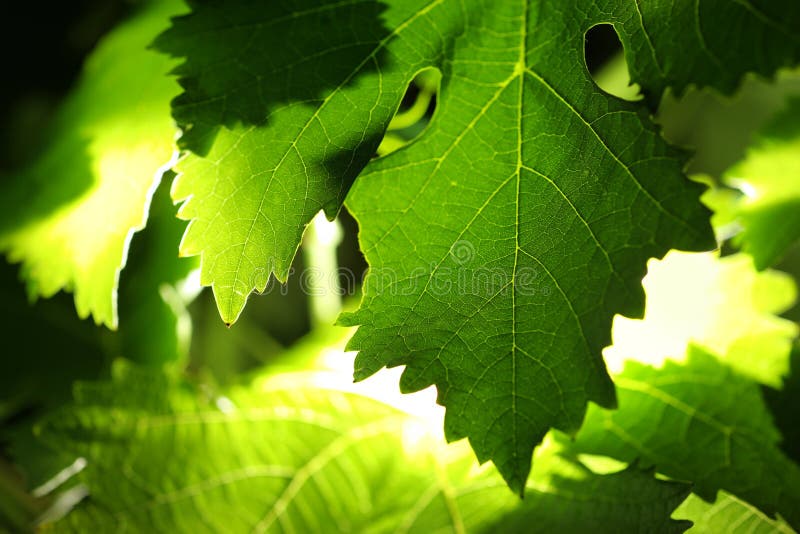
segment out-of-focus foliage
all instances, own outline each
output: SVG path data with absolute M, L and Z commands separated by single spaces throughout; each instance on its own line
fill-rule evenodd
M 132 234 L 144 226 L 151 198 L 172 158 L 176 129 L 169 115 L 169 101 L 180 89 L 167 75 L 174 62 L 146 48 L 151 40 L 167 26 L 169 16 L 179 13 L 183 7 L 178 0 L 152 2 L 136 16 L 106 37 L 87 61 L 80 82 L 59 111 L 49 134 L 50 143 L 34 163 L 10 182 L 0 195 L 0 248 L 12 262 L 22 262 L 22 272 L 31 298 L 51 296 L 60 290 L 74 291 L 78 315 L 83 318 L 91 315 L 98 324 L 117 328 L 117 286 Z
M 724 181 L 730 186 L 739 189 L 742 194 L 733 200 L 729 210 L 730 223 L 740 227 L 740 232 L 733 238 L 736 245 L 753 256 L 756 265 L 760 270 L 773 265 L 800 236 L 800 97 L 790 101 L 787 108 L 778 114 L 766 128 L 761 131 L 743 160 L 725 173 Z
M 720 491 L 714 503 L 709 503 L 694 495 L 690 495 L 674 513 L 673 517 L 690 520 L 694 525 L 687 531 L 691 534 L 717 534 L 723 532 L 727 534 L 794 534 L 794 530 L 780 518 L 776 519 L 771 518 L 749 504 L 724 491 Z
M 717 253 L 691 254 L 672 251 L 662 260 L 651 260 L 643 285 L 647 293 L 647 303 L 643 319 L 639 320 L 616 316 L 614 323 L 614 344 L 603 352 L 610 367 L 619 368 L 624 360 L 631 358 L 657 365 L 666 357 L 681 359 L 685 357 L 688 344 L 693 343 L 720 355 L 740 373 L 778 389 L 789 370 L 789 356 L 793 340 L 798 336 L 798 326 L 793 322 L 777 316 L 793 306 L 796 300 L 796 288 L 793 279 L 785 273 L 774 271 L 756 272 L 750 256 L 741 254 L 719 258 Z
M 90 56 L 79 84 L 57 112 L 43 152 L 0 195 L 0 243 L 19 262 L 31 297 L 73 290 L 80 315 L 117 327 L 116 333 L 79 320 L 63 294 L 27 307 L 15 268 L 4 267 L 1 312 L 8 356 L 0 357 L 0 531 L 791 532 L 800 522 L 796 279 L 800 275 L 796 238 L 797 104 L 785 96 L 800 93 L 797 72 L 779 71 L 775 80 L 744 78 L 742 89 L 731 97 L 693 88 L 676 100 L 667 91 L 657 114 L 662 133 L 648 115 L 667 86 L 710 85 L 729 94 L 746 71 L 770 75 L 798 59 L 800 21 L 796 3 L 699 1 L 694 7 L 669 1 L 190 2 L 191 14 L 177 19 L 155 45 L 185 59 L 176 72 L 185 93 L 172 102 L 187 150 L 173 194 L 192 218 L 183 253 L 202 252 L 205 270 L 215 273 L 217 301 L 200 294 L 198 260 L 176 254 L 184 228 L 167 191 L 175 175 L 159 167 L 171 158 L 175 126 L 167 117 L 168 99 L 180 91 L 166 73 L 175 62 L 145 49 L 170 16 L 188 11 L 177 0 L 143 2 Z M 305 223 L 321 206 L 331 216 L 363 166 L 348 204 L 362 223 L 361 243 L 372 266 L 362 309 L 346 321 L 360 324 L 358 379 L 384 365 L 408 365 L 353 384 L 353 354 L 343 350 L 351 331 L 327 325 L 338 310 L 341 295 L 319 295 L 320 288 L 336 289 L 336 239 L 323 239 L 315 222 L 291 266 L 297 271 L 284 287 L 268 275 L 288 268 Z M 612 402 L 610 385 L 599 357 L 614 317 L 613 345 L 605 351 L 619 406 L 611 411 L 592 405 L 575 440 L 552 430 L 533 454 L 532 428 L 577 430 L 587 398 Z M 648 263 L 646 309 L 639 286 L 646 258 L 708 239 L 699 193 L 713 211 L 720 252 L 672 253 Z M 598 71 L 586 30 L 597 21 L 626 48 Z M 490 297 L 457 285 L 492 273 L 506 276 Z M 691 184 L 680 173 L 688 157 L 662 140 L 698 149 L 688 167 L 704 185 Z M 236 317 L 251 289 L 267 287 L 231 330 L 217 319 Z M 345 246 L 355 255 L 355 224 L 345 215 Z M 346 295 L 358 294 L 361 272 L 349 273 Z M 418 389 L 433 381 L 440 389 L 401 397 L 402 389 Z M 470 447 L 502 468 L 478 465 Z M 505 485 L 527 492 L 522 502 Z
M 76 391 L 76 404 L 59 411 L 42 425 L 41 435 L 50 446 L 88 459 L 88 466 L 77 476 L 89 489 L 91 497 L 53 526 L 57 531 L 101 532 L 131 529 L 135 531 L 320 532 L 330 528 L 340 532 L 537 532 L 568 531 L 619 532 L 642 529 L 652 532 L 682 532 L 689 523 L 668 519 L 689 492 L 688 484 L 661 481 L 635 466 L 614 474 L 596 475 L 553 442 L 538 451 L 533 476 L 524 502 L 509 492 L 500 476 L 488 466 L 478 467 L 466 443 L 446 446 L 441 435 L 441 415 L 416 416 L 363 395 L 341 391 L 352 388 L 347 373 L 313 370 L 315 358 L 335 354 L 348 363 L 340 331 L 336 345 L 306 344 L 306 350 L 293 352 L 306 370 L 259 376 L 251 386 L 235 388 L 225 395 L 210 396 L 166 375 L 118 364 L 111 383 L 82 383 Z M 386 393 L 385 384 L 372 391 Z M 298 363 L 287 361 L 283 370 Z

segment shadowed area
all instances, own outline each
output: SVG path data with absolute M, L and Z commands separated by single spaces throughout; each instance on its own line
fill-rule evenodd
M 80 136 L 50 135 L 58 141 L 49 145 L 48 150 L 44 150 L 34 164 L 19 172 L 12 174 L 0 174 L 0 187 L 2 191 L 0 198 L 0 234 L 11 231 L 51 215 L 55 211 L 78 198 L 92 187 L 95 182 L 92 167 L 92 159 L 89 153 L 89 140 Z M 56 129 L 53 133 L 64 134 L 61 130 Z
M 202 1 L 189 1 L 193 13 L 173 19 L 173 26 L 158 37 L 152 46 L 173 56 L 185 58 L 185 62 L 174 71 L 185 92 L 173 100 L 173 115 L 184 132 L 180 142 L 182 147 L 203 155 L 207 153 L 220 126 L 232 127 L 238 124 L 263 125 L 276 110 L 296 104 L 314 105 L 323 102 L 327 92 L 356 82 L 359 74 L 387 64 L 379 45 L 389 34 L 380 17 L 386 6 L 373 0 L 358 0 L 327 2 L 312 0 L 260 2 L 256 1 L 237 2 L 235 10 L 225 3 Z

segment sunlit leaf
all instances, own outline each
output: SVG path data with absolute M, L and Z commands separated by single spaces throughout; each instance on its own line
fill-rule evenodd
M 489 466 L 479 467 L 466 443 L 446 446 L 441 438 L 441 418 L 414 415 L 365 396 L 331 389 L 342 374 L 302 371 L 268 376 L 226 395 L 211 398 L 177 380 L 126 366 L 117 366 L 113 382 L 80 385 L 74 407 L 63 410 L 45 424 L 41 434 L 49 444 L 85 458 L 88 464 L 78 477 L 90 490 L 90 497 L 60 521 L 49 526 L 60 532 L 143 530 L 207 532 L 498 532 L 552 532 L 555 528 L 567 531 L 622 532 L 643 528 L 649 532 L 683 532 L 689 523 L 668 518 L 690 490 L 686 484 L 656 480 L 651 473 L 632 467 L 618 473 L 598 475 L 566 455 L 554 442 L 537 451 L 536 468 L 524 502 L 508 492 L 503 479 Z
M 639 320 L 616 316 L 613 327 L 614 345 L 603 351 L 610 366 L 618 370 L 627 358 L 659 365 L 664 358 L 683 358 L 690 343 L 702 346 L 721 356 L 740 373 L 779 389 L 789 370 L 789 357 L 793 340 L 798 336 L 798 325 L 777 316 L 795 305 L 796 285 L 790 276 L 776 271 L 757 272 L 750 257 L 742 254 L 720 258 L 717 253 L 693 254 L 670 252 L 662 261 L 651 260 L 643 284 L 648 295 L 644 318 Z
M 182 6 L 176 1 L 154 2 L 106 37 L 88 59 L 79 83 L 60 109 L 49 136 L 51 141 L 33 165 L 14 180 L 0 198 L 0 248 L 12 262 L 22 262 L 22 274 L 32 298 L 51 296 L 59 290 L 73 290 L 78 313 L 81 318 L 91 315 L 97 323 L 117 328 L 117 288 L 120 269 L 124 266 L 129 242 L 133 233 L 144 226 L 150 199 L 172 157 L 176 129 L 169 115 L 169 101 L 180 89 L 166 74 L 175 63 L 145 47 L 168 23 L 169 16 L 180 12 Z
M 773 264 L 783 256 L 789 246 L 800 237 L 800 98 L 792 101 L 760 134 L 743 161 L 726 172 L 725 179 L 728 184 L 741 190 L 743 195 L 731 203 L 735 219 L 742 231 L 733 241 L 752 256 L 758 269 L 763 269 Z
M 692 494 L 681 505 L 674 513 L 673 517 L 693 521 L 693 526 L 687 531 L 691 534 L 717 534 L 723 532 L 727 534 L 793 534 L 795 531 L 781 519 L 772 519 L 749 504 L 721 490 L 713 503 L 709 503 Z
M 800 467 L 785 456 L 778 446 L 780 435 L 773 424 L 758 384 L 736 373 L 718 359 L 696 348 L 691 348 L 685 362 L 666 361 L 660 369 L 632 361 L 627 362 L 623 371 L 615 376 L 619 399 L 619 409 L 613 412 L 592 406 L 574 444 L 579 451 L 597 455 L 606 455 L 627 462 L 638 459 L 643 466 L 652 465 L 660 473 L 676 479 L 692 481 L 693 491 L 706 500 L 713 501 L 721 488 L 773 517 L 777 512 L 793 526 L 800 526 Z

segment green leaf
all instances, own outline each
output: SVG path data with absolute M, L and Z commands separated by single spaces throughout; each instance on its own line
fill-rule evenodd
M 554 443 L 537 451 L 536 477 L 524 502 L 514 497 L 494 470 L 478 467 L 466 443 L 447 447 L 440 438 L 440 419 L 414 416 L 367 397 L 319 387 L 327 375 L 316 372 L 286 373 L 260 380 L 225 397 L 208 398 L 178 380 L 120 364 L 111 383 L 83 384 L 76 389 L 76 405 L 53 416 L 41 431 L 50 446 L 85 457 L 88 465 L 79 475 L 92 496 L 52 527 L 60 532 L 113 531 L 125 528 L 136 531 L 247 532 L 484 532 L 551 532 L 555 527 L 569 531 L 616 532 L 642 529 L 652 532 L 682 532 L 689 523 L 669 519 L 672 512 L 688 494 L 688 485 L 657 480 L 651 474 L 634 467 L 609 475 L 596 475 L 571 458 L 559 456 L 560 450 Z
M 314 1 L 260 3 L 243 0 L 235 3 L 192 2 L 193 14 L 180 18 L 155 43 L 162 51 L 187 59 L 176 71 L 185 92 L 174 101 L 173 112 L 184 132 L 181 145 L 195 152 L 180 165 L 181 175 L 174 190 L 175 198 L 185 201 L 181 216 L 192 221 L 184 241 L 183 254 L 204 256 L 202 282 L 213 287 L 224 322 L 234 322 L 252 289 L 264 290 L 271 272 L 284 281 L 305 226 L 321 208 L 331 217 L 337 212 L 353 180 L 373 154 L 406 88 L 416 73 L 431 65 L 445 70 L 445 90 L 453 86 L 451 77 L 469 74 L 475 85 L 452 122 L 454 138 L 482 106 L 480 90 L 518 78 L 520 41 L 528 53 L 524 63 L 550 83 L 544 64 L 565 74 L 562 89 L 579 86 L 564 93 L 580 116 L 584 100 L 593 99 L 591 106 L 606 107 L 583 69 L 582 35 L 592 24 L 613 22 L 626 48 L 633 76 L 656 101 L 668 85 L 681 90 L 691 82 L 731 91 L 745 72 L 754 71 L 767 75 L 800 58 L 800 44 L 795 31 L 800 25 L 800 9 L 791 2 L 729 2 L 722 0 L 675 6 L 673 2 L 622 2 L 618 0 L 572 0 L 567 4 L 550 4 L 448 0 L 362 1 L 321 3 Z M 530 8 L 527 27 L 511 29 L 509 21 L 491 22 L 510 14 L 515 20 Z M 486 19 L 505 34 L 494 40 L 476 32 Z M 620 119 L 612 104 L 606 123 Z M 737 39 L 731 43 L 728 28 L 737 28 Z M 550 53 L 543 65 L 533 65 Z M 618 139 L 621 148 L 631 139 Z
M 106 350 L 114 356 L 122 356 L 141 364 L 185 363 L 188 354 L 192 325 L 186 306 L 196 295 L 200 289 L 196 281 L 187 277 L 199 266 L 195 258 L 178 258 L 178 247 L 185 225 L 175 217 L 176 208 L 171 201 L 169 193 L 169 179 L 173 177 L 173 173 L 166 173 L 162 184 L 154 194 L 149 211 L 147 227 L 133 237 L 127 265 L 121 276 L 119 292 L 121 302 L 119 331 L 106 336 Z
M 800 67 L 779 70 L 772 79 L 753 76 L 746 76 L 735 93 L 728 97 L 708 88 L 701 90 L 689 88 L 679 99 L 670 93 L 666 93 L 659 106 L 655 121 L 662 127 L 662 134 L 672 145 L 692 147 L 693 156 L 686 169 L 690 173 L 704 173 L 717 178 L 722 176 L 725 170 L 743 158 L 756 133 L 766 126 L 774 115 L 783 109 L 789 99 L 800 97 Z
M 734 239 L 734 243 L 754 258 L 757 268 L 763 269 L 777 262 L 791 245 L 800 238 L 800 99 L 793 99 L 758 136 L 744 160 L 725 172 L 724 180 L 730 185 L 743 191 L 743 195 L 732 201 L 730 208 L 742 231 Z
M 96 379 L 107 374 L 112 358 L 123 356 L 141 364 L 157 365 L 185 358 L 191 326 L 183 308 L 184 300 L 177 286 L 196 265 L 193 260 L 177 258 L 177 247 L 184 225 L 174 217 L 174 207 L 170 201 L 167 184 L 163 184 L 155 194 L 147 228 L 133 237 L 129 264 L 121 274 L 120 292 L 121 300 L 120 312 L 123 322 L 116 333 L 77 319 L 68 296 L 63 294 L 31 304 L 27 302 L 23 289 L 16 279 L 17 269 L 3 262 L 0 266 L 0 291 L 4 297 L 0 305 L 0 324 L 4 325 L 4 340 L 11 347 L 26 347 L 26 358 L 0 357 L 0 423 L 7 418 L 19 423 L 33 410 L 54 408 L 70 400 L 72 383 L 76 380 Z
M 751 505 L 721 490 L 713 504 L 704 501 L 693 494 L 689 496 L 675 512 L 672 517 L 690 520 L 694 523 L 692 527 L 688 532 L 692 534 L 716 534 L 722 532 L 729 534 L 771 534 L 775 533 L 792 534 L 796 532 L 781 519 L 771 519 Z
M 643 471 L 635 465 L 616 473 L 597 475 L 581 464 L 549 453 L 541 454 L 537 451 L 525 500 L 492 522 L 485 532 L 521 533 L 534 532 L 633 532 L 637 531 L 656 532 L 684 532 L 690 523 L 683 521 L 665 522 L 661 519 L 686 498 L 688 485 L 660 480 L 656 482 L 651 471 Z M 481 506 L 477 499 L 474 506 Z
M 524 489 L 532 449 L 551 426 L 574 432 L 579 425 L 588 399 L 612 406 L 615 394 L 600 358 L 614 313 L 638 315 L 644 303 L 639 285 L 646 259 L 674 248 L 698 249 L 714 247 L 706 212 L 697 201 L 699 186 L 687 184 L 681 174 L 683 154 L 663 144 L 643 105 L 623 102 L 600 92 L 584 68 L 584 33 L 597 23 L 613 23 L 625 45 L 633 79 L 656 99 L 668 84 L 680 90 L 688 83 L 711 84 L 725 90 L 755 67 L 766 74 L 800 57 L 795 31 L 800 25 L 800 9 L 794 2 L 706 2 L 690 6 L 668 1 L 574 0 L 551 2 L 409 0 L 320 3 L 309 0 L 298 2 L 193 3 L 193 14 L 180 18 L 156 43 L 160 49 L 187 59 L 177 72 L 185 93 L 174 102 L 174 114 L 185 131 L 184 146 L 194 151 L 181 163 L 173 197 L 184 202 L 180 215 L 190 221 L 181 253 L 202 256 L 201 283 L 212 286 L 224 322 L 235 322 L 252 290 L 265 288 L 271 273 L 285 280 L 304 227 L 321 208 L 333 217 L 355 177 L 372 157 L 409 83 L 423 68 L 436 67 L 443 73 L 436 116 L 416 142 L 375 162 L 357 183 L 350 205 L 362 224 L 362 242 L 373 272 L 367 283 L 364 309 L 347 322 L 365 325 L 351 346 L 363 350 L 356 376 L 363 377 L 386 365 L 409 365 L 402 386 L 408 391 L 436 383 L 449 412 L 446 425 L 449 440 L 469 436 L 480 460 L 492 459 L 515 491 Z M 453 284 L 465 272 L 468 280 L 500 277 L 499 286 L 471 294 L 432 294 L 428 286 Z M 419 284 L 405 293 L 391 282 Z M 378 277 L 389 277 L 389 287 L 379 287 Z M 731 44 L 730 28 L 736 28 L 737 41 Z
M 167 75 L 173 61 L 144 48 L 166 25 L 170 15 L 180 11 L 180 2 L 155 2 L 106 37 L 88 59 L 77 87 L 67 99 L 55 119 L 49 144 L 32 166 L 16 178 L 1 196 L 0 247 L 12 262 L 23 262 L 22 272 L 31 297 L 50 297 L 61 289 L 74 291 L 77 311 L 82 319 L 91 314 L 97 323 L 117 328 L 117 284 L 132 233 L 144 227 L 151 196 L 172 156 L 175 127 L 169 116 L 169 101 L 180 89 Z
M 669 86 L 679 95 L 690 85 L 714 88 L 728 94 L 734 91 L 745 73 L 752 72 L 771 78 L 779 68 L 796 65 L 800 57 L 800 5 L 792 1 L 756 0 L 696 0 L 692 2 L 677 2 L 673 0 L 657 0 L 651 1 L 633 0 L 629 18 L 624 21 L 625 31 L 620 34 L 630 68 L 632 81 L 641 85 L 652 104 L 658 104 L 664 90 Z
M 361 225 L 361 244 L 370 264 L 361 311 L 344 319 L 345 324 L 361 325 L 349 348 L 360 351 L 355 378 L 367 377 L 384 366 L 408 365 L 400 387 L 407 392 L 435 384 L 448 413 L 445 424 L 448 440 L 468 437 L 480 461 L 493 460 L 513 490 L 522 491 L 530 466 L 531 450 L 552 426 L 573 434 L 580 426 L 588 399 L 608 407 L 614 404 L 614 391 L 601 357 L 614 314 L 641 315 L 644 299 L 640 283 L 647 259 L 675 247 L 695 250 L 714 247 L 706 212 L 698 203 L 699 186 L 687 182 L 681 174 L 682 154 L 666 145 L 640 106 L 599 93 L 583 65 L 583 33 L 595 23 L 623 21 L 635 4 L 609 4 L 611 13 L 543 3 L 525 13 L 520 6 L 505 2 L 483 12 L 480 21 L 471 21 L 448 60 L 437 112 L 427 132 L 413 145 L 373 162 L 355 184 L 347 204 Z
M 644 317 L 640 320 L 616 316 L 613 325 L 614 344 L 603 351 L 610 368 L 620 368 L 627 358 L 657 366 L 666 358 L 683 360 L 691 343 L 719 356 L 738 373 L 779 390 L 789 370 L 789 356 L 798 333 L 798 324 L 778 316 L 794 306 L 797 292 L 794 280 L 786 273 L 771 270 L 757 272 L 751 258 L 743 253 L 720 258 L 717 252 L 697 254 L 672 251 L 659 261 L 651 260 L 648 265 L 648 273 L 642 282 L 648 296 Z
M 773 415 L 777 428 L 779 428 L 783 438 L 781 445 L 786 454 L 796 462 L 800 462 L 800 428 L 797 424 L 797 406 L 800 406 L 800 344 L 795 344 L 790 357 L 790 374 L 784 381 L 779 390 L 768 389 L 764 391 L 766 401 Z
M 690 349 L 686 363 L 666 361 L 661 370 L 629 360 L 623 372 L 615 376 L 619 399 L 619 409 L 614 412 L 591 406 L 575 444 L 577 450 L 590 454 L 605 455 L 627 462 L 637 459 L 644 465 L 654 465 L 659 472 L 672 478 L 693 481 L 695 493 L 707 501 L 715 499 L 718 490 L 722 489 L 772 516 L 779 512 L 794 528 L 800 524 L 800 468 L 783 454 L 778 446 L 780 435 L 774 426 L 758 385 L 734 372 L 716 358 L 698 349 Z
M 438 39 L 426 44 L 407 37 L 432 26 L 427 15 L 441 0 L 426 6 L 426 0 L 406 0 L 388 5 L 370 0 L 321 3 L 317 0 L 288 2 L 195 2 L 192 14 L 176 19 L 172 28 L 156 40 L 157 48 L 188 60 L 176 70 L 185 92 L 174 103 L 173 112 L 184 133 L 180 143 L 193 151 L 177 167 L 180 173 L 173 189 L 173 198 L 185 201 L 179 215 L 191 222 L 180 247 L 183 255 L 202 255 L 201 284 L 212 285 L 222 319 L 229 324 L 236 321 L 252 289 L 264 290 L 272 273 L 285 282 L 305 227 L 322 208 L 331 218 L 338 212 L 353 180 L 374 154 L 386 128 L 415 73 L 427 65 L 441 43 Z M 442 30 L 452 33 L 458 17 L 443 22 Z

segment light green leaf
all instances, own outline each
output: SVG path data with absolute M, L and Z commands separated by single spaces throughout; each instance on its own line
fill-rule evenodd
M 272 532 L 485 532 L 551 532 L 555 527 L 569 531 L 618 532 L 639 528 L 652 532 L 682 532 L 688 524 L 668 517 L 689 492 L 686 484 L 661 481 L 635 467 L 611 475 L 596 475 L 572 459 L 559 456 L 560 448 L 554 443 L 537 452 L 537 472 L 524 502 L 509 493 L 497 472 L 477 465 L 466 443 L 447 447 L 441 440 L 440 419 L 418 417 L 364 396 L 319 387 L 342 378 L 317 372 L 284 373 L 262 379 L 225 397 L 207 398 L 180 381 L 120 364 L 111 383 L 82 384 L 76 391 L 76 405 L 55 415 L 45 425 L 41 434 L 50 445 L 86 458 L 87 466 L 79 475 L 92 496 L 52 527 L 61 532 L 111 531 Z
M 775 533 L 792 534 L 796 532 L 781 519 L 771 519 L 749 504 L 724 491 L 720 491 L 714 503 L 709 503 L 694 495 L 690 495 L 674 513 L 672 517 L 692 520 L 693 526 L 687 531 L 692 534 L 715 534 L 723 532 L 727 534 L 771 534 Z
M 778 446 L 780 435 L 773 424 L 758 384 L 737 374 L 716 358 L 696 348 L 691 348 L 685 363 L 666 361 L 661 370 L 632 361 L 627 362 L 623 372 L 615 376 L 619 399 L 619 409 L 614 412 L 591 406 L 575 444 L 577 450 L 588 454 L 605 455 L 627 462 L 637 459 L 644 465 L 653 465 L 661 473 L 672 478 L 694 482 L 694 493 L 709 501 L 715 499 L 718 490 L 722 489 L 771 516 L 779 512 L 795 528 L 800 522 L 800 468 L 785 456 Z
M 414 0 L 331 2 L 304 1 L 288 3 L 199 3 L 158 40 L 159 48 L 187 60 L 177 71 L 185 93 L 174 102 L 174 114 L 185 131 L 184 146 L 195 152 L 181 163 L 173 197 L 184 201 L 180 216 L 190 220 L 181 252 L 202 257 L 201 283 L 212 286 L 224 322 L 236 320 L 252 290 L 265 288 L 271 273 L 284 280 L 305 226 L 320 209 L 335 215 L 353 180 L 375 152 L 407 86 L 419 71 L 434 66 L 443 73 L 436 115 L 417 141 L 377 161 L 358 181 L 350 205 L 362 226 L 362 242 L 373 272 L 367 283 L 364 309 L 347 322 L 365 325 L 351 346 L 363 351 L 356 376 L 364 377 L 385 365 L 409 364 L 402 386 L 409 391 L 437 383 L 441 401 L 450 408 L 446 426 L 449 440 L 469 436 L 480 460 L 492 459 L 515 491 L 524 489 L 533 447 L 552 426 L 573 432 L 579 426 L 587 399 L 612 406 L 615 395 L 601 359 L 613 314 L 639 315 L 643 304 L 640 282 L 646 259 L 674 248 L 713 248 L 705 210 L 696 202 L 700 187 L 683 181 L 683 154 L 663 144 L 643 105 L 619 101 L 598 90 L 584 67 L 584 32 L 597 23 L 613 23 L 624 43 L 633 78 L 654 99 L 665 87 L 712 83 L 725 90 L 756 66 L 765 74 L 800 57 L 795 31 L 800 25 L 800 7 L 793 3 L 705 1 L 702 6 L 668 1 L 574 0 L 560 1 Z M 469 294 L 431 294 L 431 281 L 441 289 L 466 274 L 469 281 L 501 278 L 499 286 Z M 403 293 L 394 283 L 418 286 Z
M 722 358 L 740 374 L 779 389 L 789 371 L 789 355 L 799 327 L 793 322 L 777 316 L 794 306 L 797 286 L 789 275 L 776 271 L 756 272 L 751 257 L 741 254 L 720 258 L 717 252 L 697 254 L 672 251 L 661 260 L 651 260 L 648 265 L 648 273 L 642 282 L 648 296 L 644 317 L 640 320 L 616 316 L 613 325 L 613 345 L 603 352 L 611 370 L 620 369 L 627 358 L 657 366 L 666 358 L 677 359 L 685 358 L 689 344 L 701 346 Z
M 167 74 L 173 62 L 145 47 L 167 24 L 169 16 L 180 11 L 179 1 L 155 2 L 106 37 L 88 59 L 78 85 L 59 111 L 49 137 L 51 141 L 36 162 L 15 180 L 1 196 L 0 247 L 12 262 L 23 262 L 22 271 L 31 297 L 49 297 L 61 290 L 74 291 L 77 311 L 81 319 L 91 314 L 97 323 L 117 328 L 117 284 L 132 234 L 144 226 L 151 195 L 160 181 L 164 166 L 170 162 L 176 129 L 169 115 L 169 100 L 180 90 Z
M 447 11 L 448 17 L 439 16 L 440 30 L 454 36 L 460 23 L 459 6 L 439 0 L 405 0 L 385 4 L 369 0 L 321 3 L 317 0 L 289 2 L 196 3 L 191 14 L 175 20 L 172 28 L 155 41 L 159 49 L 188 59 L 176 72 L 186 92 L 174 102 L 173 113 L 184 131 L 181 144 L 193 151 L 176 167 L 180 173 L 173 187 L 173 198 L 184 201 L 179 216 L 192 221 L 181 244 L 181 253 L 202 256 L 201 283 L 212 286 L 222 319 L 229 324 L 236 320 L 253 288 L 263 292 L 272 273 L 285 282 L 305 227 L 322 208 L 330 218 L 338 212 L 353 180 L 372 157 L 410 81 L 438 53 L 442 39 L 420 42 L 420 32 L 432 30 L 431 11 Z
M 741 233 L 734 238 L 734 243 L 753 256 L 757 268 L 763 269 L 772 265 L 781 258 L 789 246 L 800 238 L 800 99 L 793 99 L 759 135 L 743 161 L 726 171 L 724 180 L 730 185 L 741 190 L 744 194 L 731 202 L 730 208 L 736 221 L 741 228 Z

